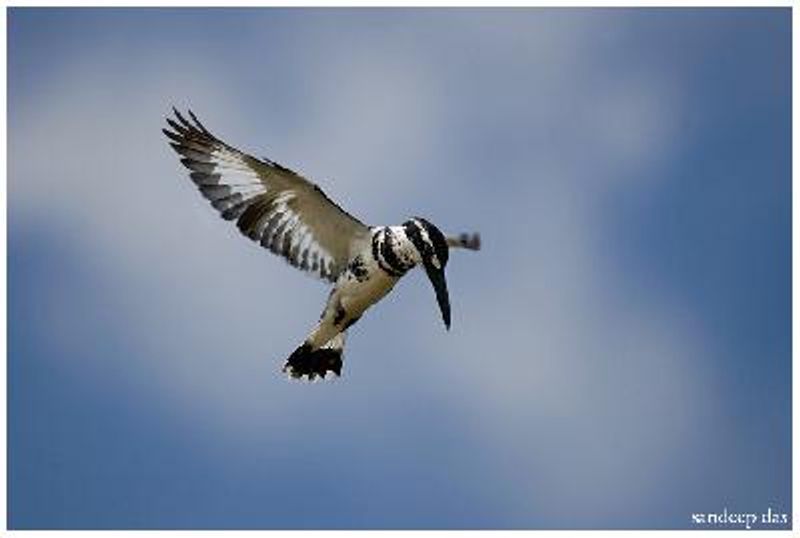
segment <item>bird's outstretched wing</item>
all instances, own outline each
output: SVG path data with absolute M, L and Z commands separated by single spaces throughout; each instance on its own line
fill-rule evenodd
M 329 199 L 318 186 L 294 172 L 268 159 L 261 160 L 240 151 L 219 140 L 204 127 L 190 110 L 191 122 L 174 109 L 175 119 L 167 118 L 170 129 L 163 129 L 164 134 L 171 140 L 170 145 L 182 156 L 181 163 L 190 170 L 189 176 L 224 219 L 235 221 L 242 233 L 271 251 L 282 256 L 294 266 L 333 283 L 354 254 L 369 238 L 369 228 Z

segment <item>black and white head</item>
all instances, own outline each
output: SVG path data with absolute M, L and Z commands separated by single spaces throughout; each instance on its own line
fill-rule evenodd
M 434 288 L 445 326 L 449 330 L 451 319 L 449 298 L 445 274 L 445 267 L 448 261 L 449 255 L 448 241 L 442 232 L 435 226 L 423 218 L 415 217 L 402 224 L 405 234 L 419 255 L 419 262 L 424 268 Z

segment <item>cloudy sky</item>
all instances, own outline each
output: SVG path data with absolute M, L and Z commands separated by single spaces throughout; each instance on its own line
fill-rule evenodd
M 789 10 L 541 10 L 234 10 L 10 9 L 8 25 L 8 379 L 9 519 L 12 528 L 687 528 L 696 513 L 791 511 L 791 296 L 791 15 Z M 279 367 L 315 322 L 328 289 L 242 237 L 199 196 L 160 132 L 171 106 L 192 108 L 211 130 L 234 145 L 298 169 L 364 222 L 390 225 L 421 214 L 449 232 L 481 231 L 485 248 L 480 253 L 454 252 L 448 269 L 454 327 L 446 333 L 424 273 L 412 272 L 350 332 L 342 379 L 310 385 L 287 382 Z

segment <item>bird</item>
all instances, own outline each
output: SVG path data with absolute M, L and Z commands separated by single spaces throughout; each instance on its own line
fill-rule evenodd
M 341 376 L 346 334 L 367 309 L 387 295 L 404 275 L 421 265 L 431 282 L 445 327 L 450 330 L 451 310 L 445 272 L 451 247 L 479 251 L 482 244 L 478 233 L 447 236 L 425 218 L 411 217 L 400 225 L 384 226 L 368 226 L 343 209 L 325 194 L 318 185 L 294 171 L 268 158 L 257 158 L 230 145 L 213 135 L 188 108 L 189 120 L 174 107 L 163 132 L 199 191 L 224 220 L 233 221 L 243 235 L 283 258 L 293 266 L 333 285 L 317 325 L 285 361 L 282 370 L 291 379 L 317 380 Z

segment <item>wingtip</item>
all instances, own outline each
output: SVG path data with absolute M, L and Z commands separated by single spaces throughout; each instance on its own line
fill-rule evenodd
M 174 132 L 184 137 L 188 131 L 186 128 L 171 118 L 166 119 L 168 125 L 174 130 Z
M 177 108 L 173 105 L 171 105 L 171 114 L 168 112 L 164 117 L 165 121 L 168 123 L 172 120 L 174 115 L 177 113 Z M 166 130 L 162 128 L 162 130 L 166 135 Z
M 204 133 L 207 135 L 212 136 L 211 134 L 206 128 L 200 121 L 191 109 L 187 109 L 187 111 L 189 115 L 194 122 L 197 127 Z
M 184 127 L 191 129 L 192 127 L 191 123 L 182 115 L 179 111 L 175 110 L 175 114 L 178 120 L 182 123 Z
M 181 116 L 179 111 L 175 105 L 171 105 L 171 115 L 167 115 L 167 118 L 166 116 L 167 121 L 173 120 L 173 122 L 175 118 L 180 118 Z
M 165 119 L 169 123 L 171 127 L 180 133 L 185 130 L 194 131 L 198 131 L 208 136 L 213 138 L 214 136 L 198 118 L 196 114 L 189 108 L 185 109 L 191 121 L 188 120 L 177 108 L 174 104 L 171 107 L 172 115 L 167 115 Z

